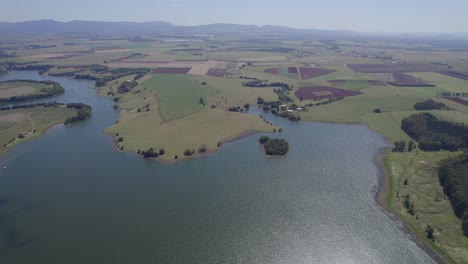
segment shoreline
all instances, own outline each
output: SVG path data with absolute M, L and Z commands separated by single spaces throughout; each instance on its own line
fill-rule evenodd
M 12 142 L 13 143 L 8 144 L 2 152 L 0 152 L 0 159 L 4 157 L 7 153 L 15 147 L 22 144 L 39 138 L 49 133 L 50 130 L 62 127 L 62 128 L 66 128 L 63 121 L 58 123 L 52 124 L 49 126 L 43 131 L 36 131 L 33 136 L 25 138 L 22 140 L 16 143 Z
M 378 154 L 374 157 L 374 161 L 379 169 L 378 182 L 378 187 L 374 199 L 377 205 L 383 209 L 389 215 L 396 218 L 402 224 L 405 231 L 413 237 L 416 241 L 437 263 L 446 264 L 451 262 L 447 259 L 435 248 L 413 227 L 411 223 L 404 221 L 399 215 L 389 204 L 391 200 L 393 176 L 391 170 L 385 163 L 385 159 L 389 157 L 386 152 L 392 147 L 390 145 L 382 147 L 378 150 Z M 344 124 L 357 125 L 364 125 L 367 129 L 384 137 L 385 142 L 392 144 L 388 137 L 388 136 L 381 132 L 370 128 L 368 124 L 355 122 L 353 123 L 346 123 Z
M 329 121 L 329 122 L 321 120 L 303 120 L 300 122 L 307 122 L 331 124 L 352 125 L 363 125 L 370 131 L 384 137 L 384 141 L 389 144 L 380 148 L 374 159 L 374 161 L 379 170 L 377 192 L 375 193 L 374 200 L 379 207 L 383 210 L 391 217 L 393 217 L 401 223 L 406 232 L 412 236 L 417 244 L 431 256 L 436 263 L 443 263 L 441 264 L 451 263 L 448 259 L 444 257 L 442 253 L 438 251 L 439 249 L 432 246 L 411 223 L 404 221 L 397 212 L 393 210 L 389 204 L 391 200 L 392 190 L 392 182 L 393 180 L 390 169 L 385 165 L 385 160 L 388 156 L 387 152 L 391 147 L 391 141 L 387 135 L 380 131 L 372 129 L 368 124 L 354 120 L 352 121 Z M 249 131 L 233 136 L 222 141 L 221 146 L 216 149 L 207 151 L 203 153 L 196 153 L 191 156 L 186 156 L 180 157 L 176 160 L 172 159 L 153 158 L 149 160 L 155 160 L 163 164 L 176 164 L 190 160 L 207 156 L 212 155 L 218 152 L 224 144 L 231 143 L 248 136 L 258 133 L 263 133 L 260 131 Z M 125 152 L 140 156 L 135 152 L 131 150 L 120 150 L 116 148 L 116 143 L 115 138 L 112 134 L 106 133 L 111 137 L 114 145 L 113 148 L 118 151 Z M 264 132 L 269 133 L 277 134 L 273 132 Z
M 190 156 L 183 156 L 176 159 L 167 159 L 156 157 L 158 158 L 150 158 L 146 160 L 153 160 L 165 164 L 171 165 L 187 161 L 198 158 L 205 157 L 215 154 L 226 144 L 232 143 L 236 141 L 258 133 L 272 133 L 274 132 L 251 131 L 246 131 L 234 136 L 229 137 L 221 142 L 221 144 L 218 148 L 210 150 L 200 153 L 197 152 Z M 119 152 L 131 154 L 139 157 L 145 159 L 141 155 L 136 152 L 132 150 L 121 150 L 117 148 L 117 141 L 115 140 L 115 136 L 110 133 L 104 132 L 105 135 L 110 136 L 113 144 L 113 149 Z

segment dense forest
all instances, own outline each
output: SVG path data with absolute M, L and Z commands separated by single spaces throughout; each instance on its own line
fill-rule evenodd
M 431 99 L 430 99 L 423 102 L 417 103 L 414 105 L 414 109 L 417 110 L 444 110 L 449 108 L 443 103 L 440 103 L 435 101 Z
M 465 151 L 463 155 L 443 161 L 438 171 L 440 183 L 444 188 L 445 193 L 449 197 L 455 213 L 458 217 L 463 219 L 462 226 L 465 237 L 468 236 L 468 163 L 468 151 Z
M 6 98 L 0 98 L 0 103 L 11 103 L 25 101 L 50 97 L 56 96 L 64 93 L 65 89 L 58 83 L 53 81 L 44 81 L 24 80 L 12 80 L 8 81 L 0 82 L 1 83 L 22 83 L 43 84 L 48 86 L 43 88 L 42 88 L 39 93 L 28 94 L 13 96 Z
M 455 151 L 467 147 L 468 143 L 468 128 L 463 125 L 440 120 L 428 113 L 422 113 L 420 114 L 415 114 L 402 120 L 401 128 L 411 137 L 419 143 L 419 148 L 424 151 L 433 151 L 444 150 Z

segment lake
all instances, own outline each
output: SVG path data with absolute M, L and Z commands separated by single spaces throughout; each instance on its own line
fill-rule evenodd
M 290 152 L 283 158 L 266 158 L 257 140 L 260 134 L 249 136 L 225 145 L 215 154 L 175 164 L 164 164 L 134 155 L 115 151 L 111 137 L 104 135 L 103 130 L 118 119 L 111 98 L 95 96 L 92 81 L 40 76 L 35 72 L 26 71 L 0 76 L 0 80 L 17 79 L 53 80 L 63 84 L 66 94 L 45 101 L 82 102 L 93 106 L 93 117 L 70 127 L 55 126 L 42 137 L 17 146 L 0 159 L 0 259 L 0 263 L 268 263 L 434 263 L 433 259 L 405 229 L 401 223 L 378 206 L 375 200 L 381 174 L 375 158 L 387 144 L 382 136 L 368 130 L 365 126 L 315 123 L 295 123 L 266 114 L 268 120 L 283 127 L 285 131 L 275 136 L 287 139 L 290 145 Z

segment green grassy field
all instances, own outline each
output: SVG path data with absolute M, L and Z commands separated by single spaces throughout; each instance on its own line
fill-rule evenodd
M 36 94 L 40 93 L 41 89 L 47 87 L 47 85 L 43 84 L 36 83 L 20 82 L 0 82 L 0 98 L 8 98 L 14 96 L 26 95 L 31 94 Z
M 415 103 L 431 99 L 447 104 L 454 111 L 431 111 L 436 117 L 450 121 L 468 124 L 468 107 L 437 97 L 443 92 L 468 92 L 468 82 L 433 72 L 413 72 L 408 74 L 422 79 L 437 86 L 433 87 L 412 87 L 374 86 L 366 82 L 380 76 L 357 72 L 349 68 L 346 64 L 417 63 L 432 63 L 447 64 L 437 67 L 443 70 L 468 71 L 468 53 L 455 51 L 432 44 L 423 44 L 431 50 L 420 49 L 421 43 L 401 43 L 397 42 L 306 39 L 290 39 L 280 36 L 265 36 L 261 39 L 243 39 L 238 36 L 223 35 L 200 39 L 163 37 L 146 36 L 155 42 L 134 42 L 130 40 L 114 39 L 92 40 L 82 36 L 65 40 L 58 36 L 25 36 L 0 46 L 7 50 L 16 50 L 19 56 L 10 60 L 23 62 L 32 61 L 57 65 L 89 65 L 119 58 L 138 52 L 142 61 L 179 60 L 220 60 L 229 65 L 224 78 L 205 76 L 175 75 L 148 75 L 139 80 L 139 84 L 130 93 L 116 94 L 119 85 L 135 76 L 127 76 L 113 81 L 98 89 L 100 95 L 114 94 L 120 118 L 118 123 L 105 131 L 123 137 L 125 141 L 118 143 L 118 147 L 130 151 L 146 150 L 150 147 L 167 150 L 163 160 L 174 160 L 174 154 L 182 158 L 184 149 L 197 149 L 204 144 L 209 151 L 217 149 L 219 142 L 253 131 L 271 132 L 274 128 L 255 116 L 228 112 L 227 108 L 242 106 L 246 104 L 255 105 L 259 96 L 270 102 L 278 99 L 272 87 L 258 88 L 243 87 L 239 76 L 246 76 L 272 82 L 285 82 L 295 88 L 288 94 L 297 105 L 315 104 L 305 112 L 300 113 L 303 121 L 340 122 L 365 124 L 391 141 L 411 139 L 400 128 L 402 119 L 417 112 L 413 108 Z M 459 220 L 454 216 L 448 203 L 441 195 L 441 190 L 434 172 L 438 161 L 455 153 L 428 153 L 421 152 L 406 154 L 390 153 L 384 161 L 387 166 L 391 191 L 387 201 L 392 211 L 424 238 L 424 225 L 431 224 L 436 231 L 436 243 L 428 242 L 441 254 L 457 263 L 468 263 L 467 242 L 461 233 Z M 348 80 L 334 87 L 361 91 L 362 95 L 350 97 L 329 104 L 317 106 L 317 101 L 309 100 L 300 101 L 293 95 L 297 88 L 303 86 L 333 86 L 329 80 Z M 286 68 L 311 66 L 332 69 L 337 72 L 302 81 L 298 74 L 289 74 Z M 4 136 L 6 141 L 18 131 L 30 129 L 27 122 L 11 122 L 11 116 L 0 122 L 0 130 L 11 133 Z M 396 192 L 410 194 L 414 199 L 419 214 L 418 219 L 407 214 L 396 196 Z M 58 47 L 26 51 L 23 47 L 29 43 L 54 44 Z M 248 51 L 247 49 L 285 47 L 292 49 L 289 53 Z M 393 57 L 389 61 L 345 54 L 354 51 L 370 55 L 387 55 Z M 84 53 L 72 58 L 47 59 L 51 56 L 93 50 L 97 53 Z M 281 68 L 281 73 L 277 75 L 265 73 L 266 68 Z M 137 63 L 128 67 L 152 67 L 150 63 Z M 57 74 L 71 69 L 53 69 Z M 408 185 L 402 184 L 406 178 L 410 181 Z M 71 46 L 64 45 L 64 42 L 74 42 Z M 372 112 L 377 108 L 381 110 L 380 114 Z M 186 49 L 202 49 L 193 52 Z M 18 115 L 20 121 L 26 115 Z M 247 65 L 239 68 L 237 63 Z M 201 97 L 206 105 L 200 104 Z M 188 62 L 192 66 L 198 62 Z
M 158 96 L 160 113 L 162 117 L 168 120 L 171 120 L 183 117 L 200 110 L 204 108 L 204 105 L 200 103 L 200 98 L 204 98 L 204 101 L 208 97 L 212 89 L 212 88 L 202 84 L 195 79 L 188 75 L 164 74 L 158 74 L 153 76 L 141 84 L 146 88 L 157 92 Z
M 468 263 L 468 238 L 463 236 L 461 228 L 461 220 L 455 216 L 449 200 L 445 195 L 439 183 L 437 172 L 438 164 L 440 160 L 459 154 L 460 153 L 440 152 L 424 152 L 420 151 L 411 153 L 393 153 L 388 156 L 387 169 L 391 170 L 394 177 L 395 188 L 389 194 L 391 197 L 388 206 L 416 231 L 428 243 L 447 259 L 452 263 Z M 410 199 L 413 203 L 416 211 L 415 215 L 409 214 L 403 205 L 403 195 L 410 194 Z M 435 243 L 426 238 L 425 227 L 430 224 L 434 229 Z
M 2 154 L 11 147 L 17 144 L 36 137 L 44 133 L 47 129 L 53 125 L 64 122 L 66 118 L 76 115 L 77 110 L 68 108 L 63 106 L 59 107 L 42 108 L 44 107 L 28 109 L 21 109 L 4 111 L 0 111 L 0 154 Z M 19 134 L 25 132 L 29 133 L 22 139 L 18 138 Z

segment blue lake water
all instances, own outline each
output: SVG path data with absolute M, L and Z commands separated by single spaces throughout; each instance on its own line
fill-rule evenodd
M 219 153 L 172 165 L 142 159 L 136 155 L 114 151 L 112 140 L 102 132 L 118 118 L 112 107 L 113 101 L 109 98 L 95 96 L 91 81 L 41 76 L 34 72 L 14 72 L 0 77 L 0 80 L 20 78 L 42 80 L 49 79 L 60 82 L 66 89 L 66 94 L 53 99 L 62 102 L 83 102 L 93 106 L 93 117 L 70 127 L 54 127 L 43 137 L 17 146 L 0 159 L 0 180 L 0 263 L 248 263 L 434 263 L 433 259 L 403 227 L 401 223 L 378 206 L 374 199 L 378 188 L 380 173 L 375 160 L 382 147 L 387 146 L 383 137 L 368 130 L 365 126 L 313 123 L 294 123 L 269 115 L 265 115 L 271 122 L 284 127 L 284 132 L 275 136 L 287 139 L 290 145 L 290 152 L 283 158 L 266 158 L 257 142 L 259 135 L 253 135 L 225 145 Z

